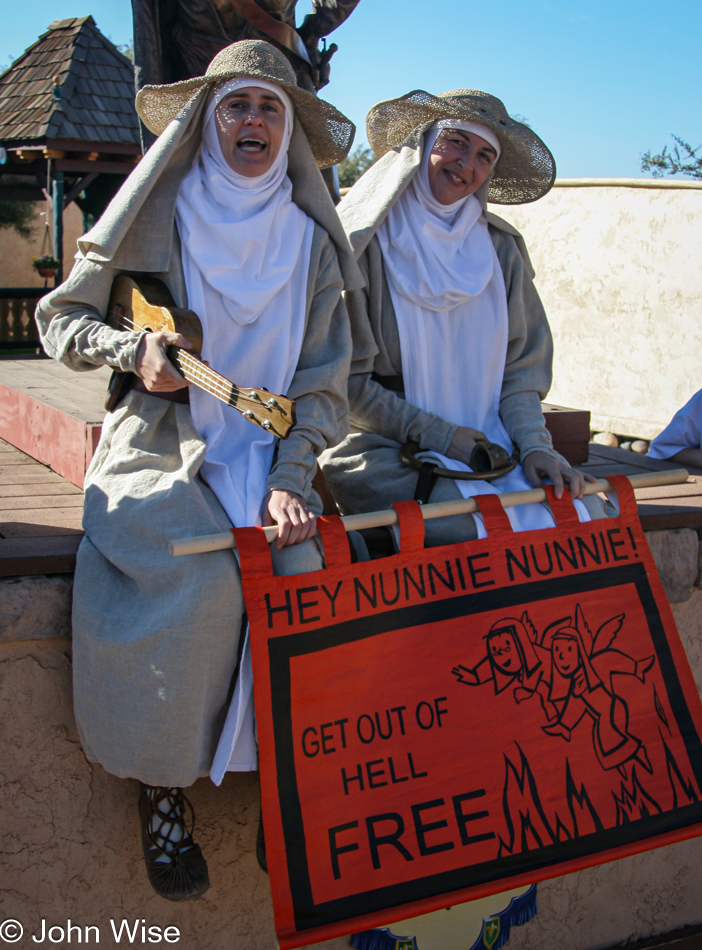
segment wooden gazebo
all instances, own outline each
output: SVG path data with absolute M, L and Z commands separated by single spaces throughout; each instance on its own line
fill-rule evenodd
M 62 265 L 63 211 L 73 200 L 80 206 L 86 227 L 100 214 L 141 155 L 138 119 L 134 107 L 133 64 L 98 30 L 91 16 L 54 21 L 43 35 L 0 76 L 0 200 L 44 200 L 50 195 L 53 200 L 53 253 Z M 31 325 L 35 301 L 43 291 L 18 288 L 0 288 L 0 343 L 16 338 L 18 331 Z M 58 284 L 64 277 L 61 265 L 53 278 Z

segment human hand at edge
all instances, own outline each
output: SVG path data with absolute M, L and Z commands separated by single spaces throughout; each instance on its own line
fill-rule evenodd
M 274 544 L 277 549 L 301 542 L 313 536 L 316 525 L 316 519 L 302 498 L 296 494 L 287 491 L 274 489 L 267 494 L 263 506 L 262 522 L 264 527 L 276 524 L 278 528 L 278 535 Z
M 138 348 L 136 359 L 136 373 L 143 381 L 146 388 L 149 392 L 171 392 L 191 384 L 179 373 L 166 354 L 166 349 L 172 345 L 191 350 L 191 343 L 181 334 L 164 331 L 146 333 L 143 337 Z

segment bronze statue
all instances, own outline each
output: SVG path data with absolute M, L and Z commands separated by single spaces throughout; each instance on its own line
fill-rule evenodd
M 329 60 L 337 48 L 335 44 L 319 48 L 319 42 L 346 20 L 360 0 L 312 0 L 312 9 L 298 29 L 295 25 L 295 0 L 132 0 L 134 21 L 136 85 L 168 83 L 204 74 L 208 64 L 219 50 L 236 40 L 252 38 L 266 39 L 282 50 L 293 64 L 300 87 L 316 92 L 328 83 Z

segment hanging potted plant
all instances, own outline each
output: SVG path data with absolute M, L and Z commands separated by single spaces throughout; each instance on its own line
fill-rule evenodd
M 42 256 L 32 258 L 32 265 L 39 274 L 41 276 L 45 278 L 52 278 L 59 266 L 59 261 L 50 255 L 40 255 Z

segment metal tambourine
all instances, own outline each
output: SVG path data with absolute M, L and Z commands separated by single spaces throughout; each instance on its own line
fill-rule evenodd
M 498 444 L 480 440 L 476 444 L 471 453 L 469 463 L 473 471 L 469 472 L 447 469 L 437 464 L 432 466 L 432 476 L 437 477 L 443 477 L 461 480 L 491 480 L 505 475 L 514 470 L 519 461 L 519 452 L 516 448 L 511 455 Z M 425 465 L 431 463 L 416 457 L 418 452 L 423 451 L 416 442 L 407 442 L 401 447 L 400 454 L 403 463 L 418 471 Z

